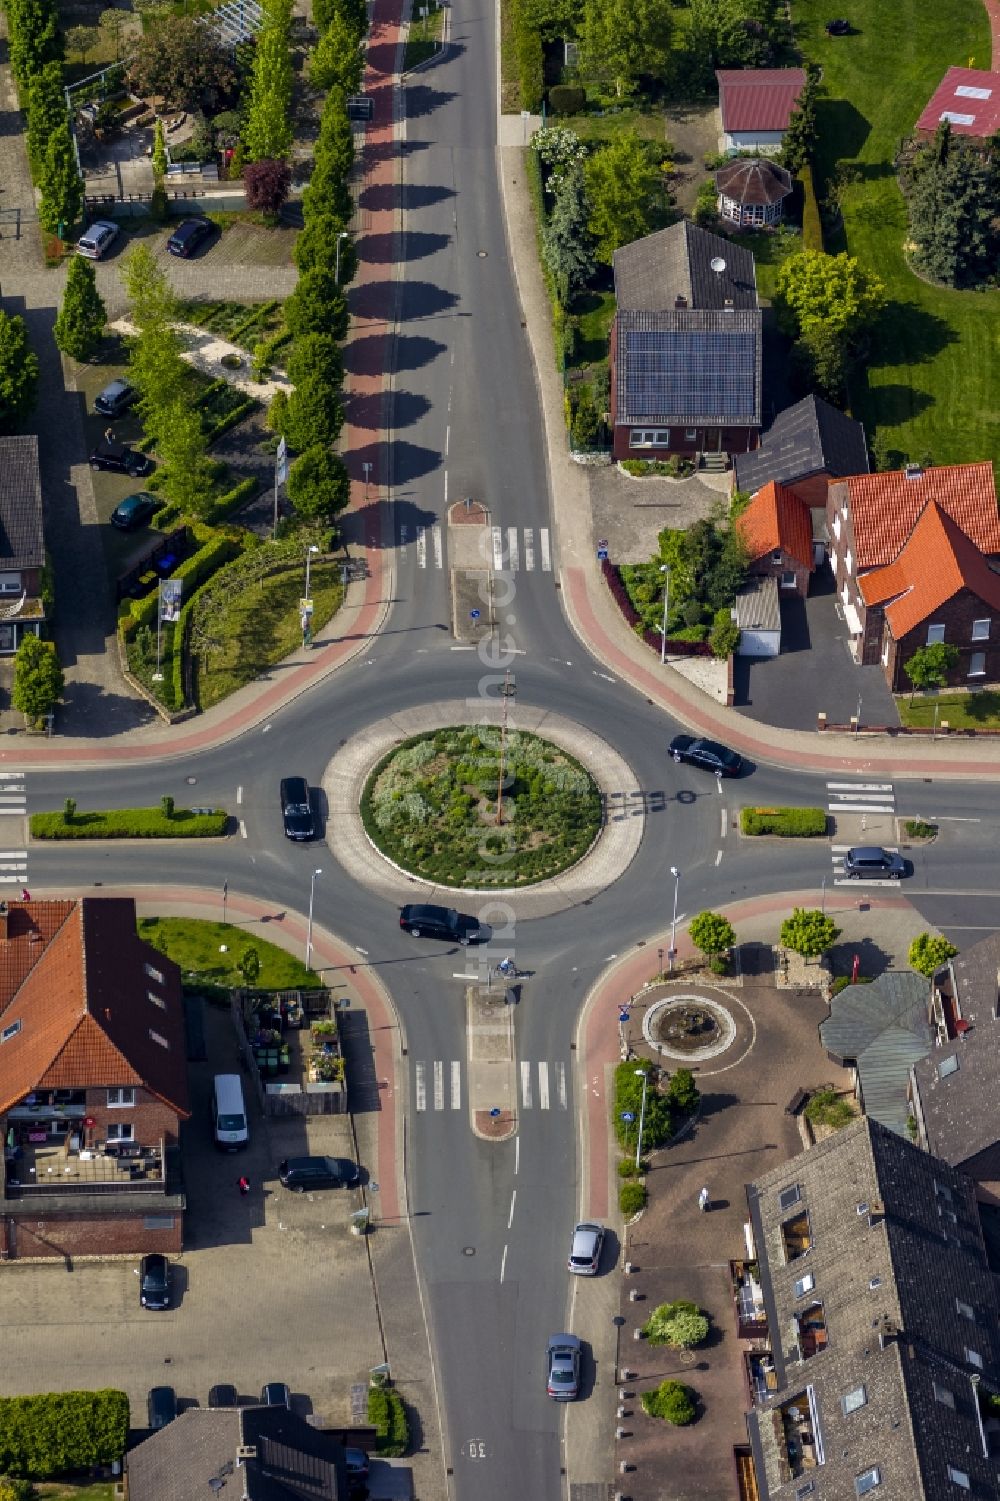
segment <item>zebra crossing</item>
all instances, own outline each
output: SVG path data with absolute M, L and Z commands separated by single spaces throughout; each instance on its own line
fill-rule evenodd
M 414 1061 L 414 1101 L 416 1113 L 463 1109 L 463 1063 L 459 1060 Z M 567 1068 L 565 1062 L 521 1061 L 519 1065 L 519 1087 L 520 1107 L 524 1110 L 536 1108 L 543 1110 L 568 1108 Z
M 27 814 L 27 797 L 25 772 L 0 768 L 0 818 L 25 818 Z M 0 848 L 0 885 L 18 885 L 25 889 L 27 883 L 27 850 Z M 4 825 L 0 821 L 0 846 L 18 842 L 4 837 Z
M 864 836 L 867 816 L 874 820 L 884 818 L 895 819 L 895 803 L 893 783 L 827 782 L 826 787 L 828 802 L 828 812 L 836 818 L 843 815 L 861 816 L 861 837 L 853 841 L 857 845 L 865 842 Z M 835 884 L 859 884 L 845 875 L 844 858 L 850 843 L 835 843 L 830 846 Z M 894 844 L 887 844 L 874 833 L 869 841 L 892 851 L 898 850 Z
M 521 571 L 521 558 L 518 528 L 493 526 L 491 532 L 493 567 L 496 572 L 507 571 L 512 573 Z M 551 548 L 549 528 L 538 528 L 538 552 L 536 556 L 535 528 L 523 528 L 524 558 L 524 571 L 535 571 L 536 560 L 540 560 L 540 569 L 544 572 L 552 572 Z

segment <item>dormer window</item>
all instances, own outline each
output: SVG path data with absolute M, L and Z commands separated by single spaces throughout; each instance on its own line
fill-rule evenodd
M 148 1037 L 164 1049 L 169 1049 L 169 1044 L 168 1040 L 155 1030 L 150 1028 Z
M 164 982 L 164 977 L 163 973 L 150 964 L 145 962 L 144 967 L 144 971 L 147 977 L 157 983 L 162 985 Z
M 4 1027 L 0 1033 L 0 1044 L 5 1043 L 17 1035 L 22 1030 L 22 1021 L 18 1019 Z
M 161 1009 L 166 1009 L 166 1003 L 165 999 L 152 990 L 147 990 L 148 1000 Z

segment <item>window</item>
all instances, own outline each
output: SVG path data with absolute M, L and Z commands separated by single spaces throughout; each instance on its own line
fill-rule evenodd
M 809 1480 L 797 1488 L 795 1492 L 796 1501 L 805 1501 L 806 1498 L 814 1494 L 816 1488 L 815 1481 Z
M 861 1496 L 870 1492 L 881 1484 L 881 1477 L 879 1467 L 872 1467 L 856 1477 L 855 1484 L 856 1495 Z
M 972 634 L 971 638 L 973 641 L 982 640 L 989 640 L 991 620 L 987 618 L 974 621 L 972 627 Z
M 670 442 L 670 430 L 632 428 L 630 431 L 629 446 L 633 448 L 653 447 L 657 446 L 668 447 Z
M 0 594 L 10 595 L 22 593 L 22 581 L 20 572 L 1 572 L 0 577 Z
M 948 1202 L 952 1202 L 953 1198 L 952 1192 L 950 1188 L 935 1179 L 934 1184 L 935 1194 L 943 1198 Z
M 968 677 L 986 676 L 986 653 L 981 651 L 971 653 Z
M 939 1077 L 944 1078 L 957 1072 L 959 1068 L 959 1061 L 957 1055 L 953 1054 L 945 1058 L 938 1063 L 938 1069 Z
M 956 1309 L 959 1315 L 970 1320 L 975 1321 L 975 1313 L 973 1307 L 959 1298 L 956 1298 Z
M 109 1108 L 127 1108 L 135 1105 L 135 1087 L 112 1087 L 107 1090 L 107 1103 Z
M 848 549 L 845 555 L 845 569 L 848 574 L 851 574 L 853 570 L 853 560 L 851 551 Z
M 832 573 L 836 577 L 838 566 L 838 555 L 836 549 L 831 547 L 830 552 L 830 561 Z
M 861 1385 L 845 1393 L 841 1400 L 842 1409 L 845 1415 L 849 1415 L 863 1407 L 868 1402 L 865 1385 Z
M 772 551 L 771 558 L 772 564 L 780 564 L 782 560 L 782 553 L 780 548 L 779 548 Z
M 966 1346 L 965 1351 L 965 1358 L 967 1363 L 982 1371 L 984 1363 L 983 1359 L 979 1352 Z
M 863 1217 L 869 1213 L 869 1203 L 861 1201 L 856 1204 L 856 1212 L 859 1217 Z
M 164 974 L 148 963 L 144 964 L 144 971 L 147 977 L 159 984 L 164 984 Z
M 874 1276 L 869 1281 L 869 1290 L 875 1291 L 881 1286 L 882 1280 L 880 1276 Z
M 933 1384 L 933 1391 L 936 1401 L 954 1410 L 956 1405 L 954 1394 L 951 1390 L 935 1381 Z
M 150 1027 L 148 1037 L 164 1049 L 169 1049 L 169 1042 L 163 1036 Z
M 697 442 L 698 428 L 687 428 L 685 431 L 685 441 L 692 442 Z
M 815 1288 L 815 1277 L 811 1274 L 807 1274 L 795 1281 L 794 1288 L 796 1298 L 800 1298 Z
M 796 1184 L 779 1191 L 779 1208 L 783 1211 L 787 1210 L 800 1201 L 800 1187 Z
M 162 1009 L 166 1010 L 166 1003 L 165 999 L 152 990 L 147 990 L 147 998 L 155 1005 Z
M 5 1043 L 19 1033 L 22 1027 L 22 1021 L 19 1019 L 5 1026 L 0 1034 L 0 1044 Z
M 143 1217 L 143 1228 L 147 1230 L 173 1230 L 175 1222 L 173 1215 L 149 1215 Z
M 928 626 L 927 637 L 927 645 L 942 643 L 945 639 L 945 626 L 936 624 Z
M 107 1127 L 107 1141 L 132 1141 L 134 1137 L 134 1129 L 132 1123 L 109 1123 Z
M 949 1464 L 947 1467 L 947 1473 L 948 1477 L 954 1484 L 963 1489 L 967 1490 L 971 1490 L 970 1478 L 968 1473 L 957 1468 Z
M 784 570 L 781 575 L 780 586 L 783 588 L 794 588 L 796 585 L 796 580 L 794 572 L 790 570 Z

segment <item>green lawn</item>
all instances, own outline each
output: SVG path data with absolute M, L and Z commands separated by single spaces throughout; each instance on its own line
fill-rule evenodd
M 906 726 L 933 727 L 935 707 L 938 715 L 937 723 L 947 720 L 950 727 L 962 729 L 975 728 L 1000 729 L 1000 692 L 984 690 L 971 694 L 945 694 L 915 699 L 912 705 L 906 697 L 897 698 L 896 702 L 901 721 Z
M 777 232 L 747 231 L 731 235 L 732 239 L 738 244 L 750 250 L 755 258 L 758 292 L 761 303 L 768 304 L 773 302 L 776 285 L 778 269 L 787 255 L 801 248 L 801 236 L 797 234 Z
M 38 1501 L 114 1501 L 114 1481 L 101 1481 L 76 1485 L 68 1483 L 50 1482 L 35 1482 L 35 1494 Z
M 236 964 L 247 947 L 254 946 L 260 958 L 260 970 L 255 989 L 313 989 L 321 986 L 321 979 L 297 958 L 262 938 L 257 924 L 240 925 L 185 918 L 145 918 L 138 921 L 139 936 L 176 962 L 186 976 L 200 977 L 217 985 L 234 985 L 242 982 Z M 221 945 L 226 945 L 227 952 L 221 952 Z M 279 813 L 275 802 L 275 817 Z
M 624 108 L 600 113 L 595 110 L 568 116 L 549 116 L 547 124 L 565 126 L 571 129 L 584 140 L 602 142 L 615 138 L 631 128 L 642 138 L 653 141 L 665 142 L 667 137 L 665 117 L 661 110 L 642 110 L 634 108 Z
M 413 9 L 413 17 L 410 24 L 404 56 L 404 71 L 411 69 L 435 55 L 440 43 L 444 15 L 443 8 L 429 0 L 418 0 Z M 425 18 L 420 14 L 422 2 L 428 4 L 428 14 Z
M 609 353 L 609 334 L 615 311 L 615 301 L 613 291 L 588 291 L 575 302 L 572 312 L 579 319 L 579 333 L 576 358 L 572 361 L 573 365 L 582 367 L 606 361 Z
M 907 229 L 905 207 L 894 176 L 893 157 L 950 64 L 990 67 L 990 34 L 982 0 L 868 0 L 854 11 L 855 35 L 828 39 L 823 27 L 831 12 L 828 0 L 794 0 L 795 37 L 805 56 L 822 65 L 824 93 L 818 112 L 820 134 L 816 176 L 820 199 L 838 160 L 858 162 L 865 177 L 845 197 L 843 234 L 828 241 L 828 250 L 847 249 L 884 278 L 892 303 L 867 369 L 857 381 L 852 395 L 857 416 L 883 433 L 891 446 L 915 459 L 929 453 L 936 463 L 982 460 L 1000 453 L 1000 292 L 956 292 L 926 284 L 910 273 L 902 251 Z

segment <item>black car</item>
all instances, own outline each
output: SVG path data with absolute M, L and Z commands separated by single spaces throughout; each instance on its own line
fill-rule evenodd
M 156 1310 L 167 1309 L 170 1305 L 170 1270 L 167 1258 L 158 1253 L 150 1253 L 142 1258 L 140 1265 L 140 1305 L 145 1308 Z
M 850 34 L 851 29 L 850 24 L 846 19 L 834 19 L 826 22 L 825 29 L 828 35 L 835 36 L 842 36 Z
M 208 1398 L 208 1408 L 213 1409 L 227 1409 L 237 1407 L 239 1402 L 237 1389 L 233 1384 L 221 1383 L 212 1386 L 209 1391 Z
M 108 384 L 97 396 L 94 401 L 95 412 L 106 417 L 116 417 L 137 399 L 138 391 L 124 379 L 116 379 Z
M 140 492 L 126 497 L 113 509 L 110 518 L 111 524 L 118 529 L 124 531 L 136 530 L 145 525 L 163 504 L 156 496 L 148 492 Z
M 877 847 L 853 847 L 848 849 L 844 857 L 844 874 L 850 879 L 882 879 L 899 880 L 907 874 L 907 863 L 898 852 Z
M 400 927 L 414 936 L 434 937 L 464 945 L 485 941 L 489 934 L 475 918 L 459 913 L 454 909 L 434 905 L 408 904 L 400 910 Z
M 153 466 L 148 456 L 134 449 L 129 445 L 106 435 L 96 446 L 90 456 L 89 462 L 93 470 L 105 470 L 126 474 L 131 477 L 143 476 L 149 473 Z
M 687 762 L 723 776 L 731 777 L 739 775 L 743 765 L 740 755 L 717 742 L 682 734 L 674 737 L 667 750 L 676 763 Z
M 302 777 L 294 776 L 281 780 L 279 792 L 284 831 L 287 838 L 296 841 L 303 841 L 313 839 L 315 832 L 315 824 L 310 802 L 310 791 L 308 782 Z
M 269 1382 L 262 1387 L 260 1401 L 264 1406 L 279 1406 L 291 1411 L 291 1394 L 288 1385 L 282 1382 Z
M 324 1156 L 304 1156 L 283 1160 L 279 1165 L 279 1181 L 287 1188 L 295 1192 L 302 1192 L 316 1188 L 353 1187 L 360 1181 L 360 1173 L 356 1164 L 349 1160 Z
M 169 1386 L 158 1386 L 149 1390 L 147 1398 L 147 1416 L 149 1428 L 155 1431 L 164 1428 L 178 1416 L 178 1405 L 175 1390 Z
M 214 227 L 211 221 L 203 219 L 188 219 L 181 223 L 168 239 L 166 247 L 169 253 L 184 258 L 190 257 L 201 244 L 212 235 Z

